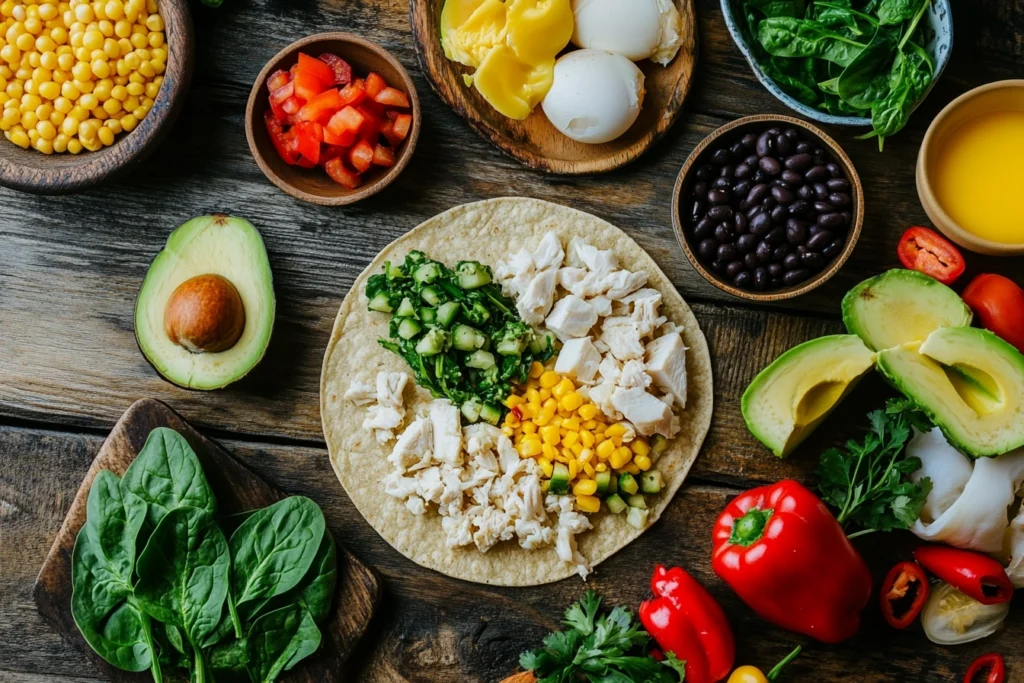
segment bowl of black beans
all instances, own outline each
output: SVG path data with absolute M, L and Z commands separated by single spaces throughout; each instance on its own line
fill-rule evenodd
M 706 280 L 734 296 L 757 301 L 773 301 L 799 296 L 821 285 L 839 270 L 855 246 L 863 223 L 863 190 L 853 164 L 836 142 L 815 126 L 799 119 L 772 114 L 743 117 L 716 130 L 697 146 L 684 164 L 675 186 L 672 211 L 675 232 L 690 262 Z

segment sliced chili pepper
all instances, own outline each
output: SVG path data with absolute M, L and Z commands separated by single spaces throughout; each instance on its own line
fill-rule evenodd
M 981 274 L 974 278 L 963 291 L 963 299 L 979 318 L 983 326 L 1023 352 L 1024 352 L 1024 290 L 1011 280 L 1001 275 L 993 274 Z
M 932 230 L 915 226 L 905 231 L 898 244 L 898 256 L 902 264 L 907 268 L 924 273 L 947 285 L 951 284 L 965 271 L 965 262 L 959 250 L 950 242 Z
M 928 571 L 970 597 L 985 605 L 993 605 L 1009 601 L 1013 597 L 1014 588 L 1000 562 L 987 555 L 981 553 L 944 546 L 931 545 L 920 547 L 914 550 L 914 558 Z
M 325 53 L 319 56 L 319 59 L 331 67 L 334 73 L 334 84 L 342 86 L 346 85 L 352 81 L 352 68 L 343 58 L 331 53 Z
M 885 619 L 893 628 L 904 629 L 913 623 L 923 609 L 930 592 L 928 580 L 921 566 L 914 562 L 905 561 L 897 564 L 889 571 L 881 587 L 880 593 L 882 612 Z
M 969 668 L 964 678 L 964 683 L 1004 683 L 1005 679 L 1005 663 L 1003 657 L 997 653 L 988 653 L 980 657 L 973 662 Z

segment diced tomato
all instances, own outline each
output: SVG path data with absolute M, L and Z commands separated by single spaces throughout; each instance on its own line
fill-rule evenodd
M 279 155 L 285 162 L 291 165 L 295 164 L 297 160 L 297 154 L 291 149 L 290 142 L 283 130 L 282 124 L 271 110 L 266 110 L 264 114 L 265 123 L 268 135 Z
M 400 141 L 405 139 L 408 135 L 412 124 L 412 114 L 401 114 L 393 121 L 393 129 L 395 137 Z
M 374 154 L 373 148 L 366 140 L 360 140 L 349 152 L 349 160 L 354 168 L 361 173 L 369 169 L 372 163 Z
M 952 284 L 965 270 L 965 261 L 962 255 L 954 245 L 935 232 L 926 228 L 914 226 L 905 232 L 898 243 L 898 257 L 906 268 L 919 271 L 934 278 L 947 286 Z
M 385 119 L 381 122 L 380 129 L 381 134 L 388 142 L 392 148 L 396 148 L 401 142 L 401 138 L 397 137 L 394 131 L 394 122 L 390 119 Z
M 391 110 L 387 110 L 385 113 L 386 117 L 392 121 L 396 119 L 401 113 L 397 111 Z
M 345 60 L 334 54 L 330 53 L 325 53 L 320 55 L 319 59 L 331 67 L 334 73 L 334 84 L 342 86 L 347 85 L 352 79 L 352 71 L 351 67 Z
M 356 106 L 363 102 L 366 98 L 366 93 L 362 82 L 357 80 L 350 83 L 341 89 L 340 94 L 343 104 L 342 106 Z
M 354 189 L 360 186 L 362 181 L 358 174 L 346 168 L 340 157 L 327 162 L 324 167 L 329 176 L 336 182 L 341 185 L 350 189 Z
M 408 96 L 403 92 L 395 88 L 390 87 L 386 87 L 374 96 L 375 101 L 386 106 L 402 108 L 410 108 L 410 103 Z
M 324 129 L 324 143 L 335 146 L 348 147 L 352 146 L 355 142 L 357 138 L 357 131 L 346 131 L 340 135 L 337 135 L 332 132 L 326 126 Z
M 346 147 L 329 144 L 324 144 L 320 154 L 320 165 L 325 166 L 330 160 L 335 159 L 342 158 L 346 153 L 348 151 Z
M 335 135 L 341 136 L 349 132 L 357 136 L 365 118 L 364 115 L 355 108 L 350 106 L 346 106 L 331 117 L 326 127 Z
M 278 120 L 284 122 L 288 120 L 289 114 L 283 108 L 282 104 L 294 95 L 294 86 L 289 80 L 286 84 L 271 92 L 269 99 L 270 106 Z
M 379 144 L 375 146 L 372 161 L 373 165 L 389 168 L 394 165 L 395 161 L 394 151 L 389 147 L 388 147 Z
M 290 74 L 283 70 L 276 70 L 267 80 L 268 91 L 273 92 L 290 83 L 291 79 Z
M 356 109 L 363 115 L 364 120 L 359 130 L 359 134 L 360 138 L 367 140 L 371 145 L 375 145 L 380 135 L 380 117 L 365 107 L 361 106 Z
M 303 156 L 299 156 L 296 165 L 307 169 L 316 167 L 317 164 L 309 160 Z
M 295 124 L 294 129 L 296 133 L 298 150 L 302 157 L 316 165 L 319 161 L 321 147 L 320 143 L 323 142 L 323 128 L 319 123 L 307 121 Z
M 293 81 L 296 95 L 304 100 L 308 101 L 326 89 L 325 83 L 311 73 L 299 70 L 295 75 Z
M 343 106 L 341 97 L 337 89 L 333 88 L 329 88 L 312 99 L 307 102 L 298 113 L 297 118 L 298 121 L 318 121 L 322 118 L 326 121 Z
M 304 53 L 299 53 L 298 64 L 298 72 L 310 75 L 322 84 L 321 90 L 333 84 L 335 77 L 334 69 L 322 61 L 314 58 Z
M 370 98 L 375 98 L 383 90 L 388 87 L 388 85 L 384 78 L 375 72 L 371 72 L 366 76 L 365 83 L 365 89 Z

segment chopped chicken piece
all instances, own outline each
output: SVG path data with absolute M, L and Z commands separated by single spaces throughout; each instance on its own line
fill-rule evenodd
M 530 325 L 540 325 L 551 309 L 555 291 L 557 271 L 552 269 L 543 271 L 535 275 L 525 290 L 516 302 L 517 311 L 524 322 Z
M 622 372 L 622 366 L 615 358 L 610 355 L 606 355 L 601 361 L 599 367 L 599 372 L 603 381 L 615 385 L 621 376 Z
M 686 349 L 681 336 L 677 331 L 662 336 L 649 343 L 646 350 L 647 369 L 657 386 L 668 394 L 673 396 L 681 409 L 686 408 L 687 396 L 687 379 L 685 354 Z
M 417 493 L 419 487 L 416 478 L 403 476 L 402 473 L 396 470 L 387 475 L 384 480 L 385 493 L 395 497 L 404 499 Z
M 612 401 L 612 396 L 616 392 L 617 388 L 615 384 L 607 381 L 592 387 L 589 391 L 589 399 L 609 418 L 613 420 L 618 420 L 622 418 L 622 414 L 616 408 Z
M 403 400 L 403 392 L 409 378 L 408 374 L 404 372 L 379 372 L 376 381 L 376 396 L 378 404 L 397 408 L 402 406 Z
M 604 296 L 598 296 L 588 300 L 588 301 L 597 313 L 599 317 L 606 317 L 612 315 L 613 307 L 611 299 Z
M 575 338 L 565 342 L 557 358 L 554 370 L 558 374 L 570 377 L 582 383 L 589 384 L 593 382 L 601 360 L 601 354 L 594 346 L 590 337 Z
M 591 306 L 584 300 L 574 295 L 569 295 L 557 301 L 545 322 L 547 327 L 563 342 L 574 338 L 585 337 L 597 321 L 597 314 Z
M 508 473 L 514 471 L 517 466 L 520 462 L 519 454 L 514 447 L 510 439 L 502 434 L 498 434 L 497 445 L 499 456 L 499 464 L 502 473 Z
M 442 481 L 440 467 L 434 466 L 424 470 L 418 476 L 420 493 L 425 500 L 438 504 L 444 491 L 444 485 Z
M 673 414 L 671 408 L 654 396 L 643 389 L 637 388 L 626 389 L 617 388 L 611 397 L 611 401 L 615 408 L 633 424 L 637 432 L 645 436 L 657 434 L 667 435 L 672 429 L 672 420 Z
M 601 278 L 600 288 L 602 292 L 605 292 L 607 297 L 612 300 L 620 300 L 641 287 L 647 283 L 648 274 L 644 271 L 631 272 L 624 270 L 619 270 L 606 275 Z
M 418 465 L 425 466 L 429 463 L 429 457 L 433 448 L 432 429 L 432 422 L 427 418 L 420 417 L 413 421 L 399 437 L 388 459 L 399 471 L 404 472 L 414 468 Z
M 619 387 L 628 388 L 640 388 L 645 389 L 652 385 L 652 378 L 646 371 L 645 365 L 642 361 L 633 359 L 627 361 L 623 364 L 620 377 L 617 383 Z
M 609 350 L 614 357 L 621 361 L 636 359 L 643 359 L 644 349 L 636 323 L 630 318 L 622 316 L 605 318 L 602 329 L 601 340 L 608 345 Z
M 667 317 L 658 315 L 658 309 L 662 301 L 662 294 L 653 288 L 643 288 L 622 299 L 623 303 L 632 304 L 632 310 L 631 317 L 637 324 L 638 329 L 642 337 L 651 336 L 658 327 L 667 322 Z
M 344 398 L 358 405 L 366 405 L 375 401 L 377 397 L 375 386 L 355 378 L 344 395 Z
M 483 422 L 479 422 L 468 426 L 463 429 L 463 436 L 465 440 L 467 452 L 472 455 L 476 455 L 484 451 L 493 449 L 502 435 L 501 430 L 497 427 Z
M 588 244 L 578 237 L 573 237 L 569 244 L 568 265 L 576 267 L 583 266 L 599 277 L 606 275 L 619 268 L 618 263 L 613 250 L 600 250 Z
M 495 269 L 496 280 L 501 284 L 503 292 L 506 296 L 516 297 L 524 293 L 535 274 L 532 256 L 524 250 L 511 256 L 508 262 L 500 262 Z
M 577 290 L 578 286 L 582 283 L 588 272 L 585 268 L 581 268 L 565 267 L 558 270 L 558 284 L 568 291 L 579 296 L 581 295 L 583 289 Z
M 591 573 L 592 569 L 587 561 L 578 551 L 575 535 L 593 528 L 588 518 L 572 509 L 572 502 L 569 496 L 548 496 L 547 503 L 548 512 L 558 512 L 557 537 L 555 543 L 556 551 L 562 561 L 576 565 L 577 572 L 584 580 Z
M 413 495 L 406 499 L 405 504 L 408 510 L 416 515 L 422 515 L 426 513 L 426 508 L 424 500 L 417 496 Z
M 378 405 L 369 407 L 367 415 L 362 424 L 362 428 L 374 431 L 375 437 L 378 443 L 384 444 L 394 438 L 393 430 L 400 426 L 404 417 L 404 411 L 399 408 Z
M 446 400 L 436 400 L 431 403 L 429 413 L 433 430 L 434 458 L 443 463 L 452 466 L 462 465 L 462 439 L 459 409 Z
M 531 255 L 535 269 L 539 271 L 554 267 L 561 266 L 565 253 L 557 236 L 552 232 L 548 232 L 542 238 L 537 248 Z

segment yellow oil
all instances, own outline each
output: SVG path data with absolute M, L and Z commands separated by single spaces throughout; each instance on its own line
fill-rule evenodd
M 966 230 L 980 237 L 997 242 L 1015 244 L 1024 243 L 1024 211 L 1021 204 L 1021 189 L 1024 185 L 1024 111 L 1000 111 L 982 114 L 966 121 L 951 133 L 938 153 L 935 169 L 935 188 L 937 200 L 950 217 Z

